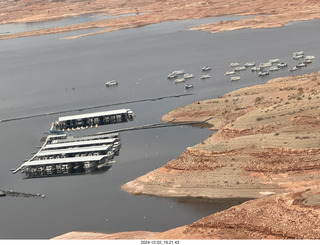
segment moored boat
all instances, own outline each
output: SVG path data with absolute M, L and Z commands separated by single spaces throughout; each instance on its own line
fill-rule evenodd
M 232 71 L 228 71 L 224 74 L 227 75 L 232 75 L 236 73 L 234 70 Z
M 211 67 L 207 66 L 203 66 L 205 67 L 202 67 L 202 71 L 207 71 L 211 70 Z
M 263 72 L 259 72 L 258 75 L 259 76 L 265 76 L 269 75 L 269 72 L 267 71 Z
M 115 80 L 110 80 L 111 81 L 107 81 L 105 84 L 105 86 L 109 87 L 107 86 L 113 86 L 118 85 L 118 82 Z
M 291 71 L 295 71 L 299 69 L 295 66 L 293 67 L 292 67 L 288 70 Z
M 281 63 L 277 64 L 277 67 L 282 68 L 287 67 L 287 64 L 283 62 L 279 62 Z
M 184 77 L 185 79 L 194 78 L 194 76 L 191 72 L 190 74 L 184 74 Z
M 193 84 L 185 84 L 185 89 L 188 89 L 193 88 Z
M 235 71 L 239 71 L 246 70 L 246 67 L 244 66 L 239 66 L 241 67 L 237 67 L 233 70 Z
M 239 63 L 238 62 L 234 62 L 230 64 L 230 67 L 234 67 L 239 66 Z
M 280 70 L 280 68 L 276 66 L 271 66 L 273 67 L 270 67 L 269 71 L 272 71 L 270 72 Z
M 238 76 L 234 76 L 236 77 L 231 77 L 230 81 L 236 81 L 242 79 Z
M 181 78 L 179 79 L 175 79 L 174 82 L 177 83 L 181 83 L 186 81 L 185 78 Z
M 246 67 L 250 67 L 255 66 L 255 62 L 248 62 L 243 65 Z
M 208 75 L 203 75 L 199 78 L 202 79 L 206 79 L 210 78 L 210 75 L 206 74 Z

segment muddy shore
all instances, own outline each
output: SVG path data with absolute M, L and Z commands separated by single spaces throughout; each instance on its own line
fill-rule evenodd
M 139 27 L 160 22 L 190 19 L 227 15 L 234 15 L 251 16 L 241 20 L 233 21 L 220 22 L 200 26 L 193 29 L 213 32 L 228 31 L 245 28 L 269 28 L 281 26 L 292 21 L 307 20 L 315 19 L 320 17 L 320 3 L 316 0 L 306 0 L 294 1 L 286 0 L 279 2 L 268 2 L 268 4 L 261 0 L 248 0 L 244 1 L 234 0 L 223 1 L 219 0 L 214 1 L 208 0 L 185 0 L 181 1 L 175 0 L 157 1 L 153 0 L 121 1 L 86 0 L 81 2 L 72 0 L 56 1 L 47 0 L 43 1 L 28 0 L 8 1 L 2 0 L 0 3 L 0 24 L 38 22 L 58 19 L 86 14 L 104 14 L 108 16 L 114 16 L 115 18 L 104 19 L 71 25 L 3 35 L 0 35 L 0 40 L 5 39 L 81 30 L 85 30 L 95 28 L 100 28 L 100 31 L 94 31 L 81 35 L 67 37 L 74 38 L 124 29 Z

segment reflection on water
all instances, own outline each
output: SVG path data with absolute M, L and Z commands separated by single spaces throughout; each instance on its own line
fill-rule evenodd
M 52 177 L 69 176 L 75 175 L 94 174 L 101 174 L 105 172 L 111 168 L 111 165 L 104 165 L 100 166 L 97 166 L 93 168 L 86 169 L 82 167 L 63 169 L 53 169 L 49 170 L 37 171 L 38 170 L 31 171 L 26 175 L 25 179 L 36 178 Z

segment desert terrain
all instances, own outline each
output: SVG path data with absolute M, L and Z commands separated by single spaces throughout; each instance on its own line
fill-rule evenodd
M 63 0 L 59 1 L 55 0 L 0 0 L 0 24 L 13 23 L 17 23 L 38 22 L 58 19 L 86 14 L 102 14 L 115 17 L 106 19 L 96 20 L 88 22 L 52 28 L 46 28 L 32 31 L 16 33 L 7 33 L 4 35 L 0 35 L 0 39 L 14 38 L 46 34 L 100 28 L 100 29 L 85 34 L 67 37 L 74 38 L 130 28 L 134 28 L 165 21 L 170 21 L 228 15 L 236 15 L 247 16 L 246 18 L 236 21 L 222 21 L 197 27 L 196 30 L 200 30 L 212 32 L 227 31 L 245 28 L 265 28 L 278 27 L 292 21 L 307 20 L 315 19 L 320 17 L 320 3 L 316 0 L 285 0 L 278 2 L 266 2 L 262 0 L 230 0 L 226 1 L 218 0 L 165 0 L 161 1 L 151 0 L 139 0 L 135 1 L 123 0 L 118 1 L 88 0 L 81 1 L 67 0 Z

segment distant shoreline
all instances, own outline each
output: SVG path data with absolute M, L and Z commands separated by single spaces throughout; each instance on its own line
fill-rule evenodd
M 202 25 L 191 29 L 192 30 L 200 30 L 213 33 L 217 32 L 237 30 L 245 28 L 272 28 L 282 26 L 292 21 L 309 20 L 320 18 L 320 4 L 314 4 L 311 8 L 309 1 L 286 1 L 265 4 L 265 1 L 257 0 L 251 3 L 250 8 L 237 0 L 228 0 L 229 4 L 225 4 L 224 0 L 211 5 L 209 1 L 200 1 L 186 0 L 182 2 L 177 0 L 172 0 L 164 5 L 156 1 L 149 1 L 141 0 L 134 4 L 123 4 L 116 2 L 107 3 L 101 0 L 96 0 L 87 4 L 83 3 L 82 5 L 67 0 L 64 2 L 49 2 L 44 5 L 37 2 L 31 2 L 23 3 L 27 0 L 21 0 L 18 2 L 8 2 L 0 3 L 0 23 L 4 24 L 9 23 L 25 23 L 47 21 L 60 19 L 88 14 L 105 14 L 109 16 L 118 16 L 120 17 L 96 20 L 88 22 L 73 24 L 65 26 L 41 29 L 30 31 L 4 35 L 0 35 L 1 40 L 75 31 L 88 30 L 100 27 L 99 31 L 94 30 L 88 33 L 64 38 L 65 39 L 70 39 L 99 34 L 124 29 L 135 28 L 166 21 L 172 21 L 231 15 L 251 16 L 250 17 L 234 21 L 219 21 L 215 23 Z

